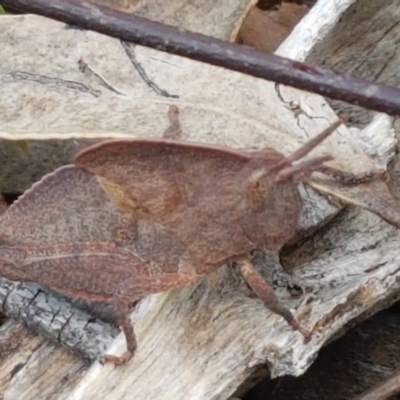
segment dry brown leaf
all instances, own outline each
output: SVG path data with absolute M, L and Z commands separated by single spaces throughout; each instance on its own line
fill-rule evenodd
M 258 7 L 253 7 L 248 14 L 243 24 L 239 33 L 239 41 L 244 44 L 250 46 L 269 52 L 274 52 L 289 34 L 293 28 L 308 11 L 308 7 L 292 3 L 282 3 L 278 10 L 261 11 Z

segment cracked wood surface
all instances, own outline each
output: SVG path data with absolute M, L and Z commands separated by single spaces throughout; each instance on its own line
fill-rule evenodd
M 61 343 L 77 354 L 87 359 L 95 360 L 103 353 L 120 332 L 112 323 L 110 316 L 109 307 L 103 307 L 98 313 L 98 319 L 94 317 L 96 310 L 82 303 L 76 302 L 77 307 L 72 308 L 70 303 L 64 298 L 54 294 L 46 295 L 38 285 L 15 283 L 2 279 L 0 290 L 0 301 L 3 311 L 10 317 L 24 320 L 28 326 L 55 342 Z
M 71 364 L 71 384 L 60 387 L 57 393 L 49 393 L 47 398 L 98 398 L 99 394 L 117 399 L 130 398 L 155 398 L 162 391 L 164 398 L 226 399 L 244 379 L 266 362 L 274 375 L 302 373 L 309 366 L 320 347 L 350 321 L 373 312 L 395 300 L 398 289 L 396 278 L 400 264 L 394 255 L 398 234 L 396 230 L 365 211 L 358 210 L 351 218 L 337 221 L 331 230 L 326 230 L 305 244 L 293 257 L 285 256 L 286 266 L 295 269 L 295 278 L 303 280 L 307 296 L 303 299 L 289 298 L 285 288 L 276 289 L 306 326 L 318 325 L 321 330 L 306 347 L 299 334 L 290 331 L 283 321 L 271 314 L 256 300 L 249 297 L 250 293 L 234 270 L 227 266 L 191 288 L 151 296 L 142 302 L 133 314 L 140 345 L 135 361 L 123 368 L 101 367 L 96 363 L 82 377 L 78 359 Z M 335 118 L 320 97 L 278 87 L 284 102 L 279 102 L 275 86 L 257 80 L 191 62 L 136 46 L 136 58 L 147 74 L 160 88 L 181 97 L 172 100 L 182 109 L 184 132 L 190 139 L 223 144 L 234 147 L 256 148 L 269 144 L 285 152 L 290 151 L 311 132 L 315 134 L 326 121 Z M 164 129 L 167 102 L 128 67 L 128 75 L 124 75 L 124 63 L 117 63 L 118 57 L 127 53 L 118 42 L 99 35 L 73 30 L 71 37 L 67 28 L 62 41 L 70 45 L 71 60 L 64 53 L 61 64 L 64 68 L 57 71 L 57 62 L 49 76 L 62 76 L 56 86 L 34 87 L 49 96 L 43 112 L 38 107 L 25 110 L 25 118 L 4 121 L 4 136 L 17 138 L 48 137 L 88 137 L 121 136 L 134 130 L 135 135 L 154 136 Z M 372 165 L 343 127 L 340 140 L 331 140 L 328 147 L 338 158 L 338 163 L 349 168 L 368 168 Z M 35 30 L 50 48 L 45 38 L 51 36 L 56 43 L 64 26 L 35 17 L 16 17 L 12 22 L 5 20 L 1 23 L 20 24 L 13 34 L 17 36 L 22 26 Z M 32 384 L 28 371 L 36 370 L 38 353 L 34 354 L 23 369 L 17 371 L 3 398 L 15 398 Z M 319 197 L 319 203 L 307 202 L 303 226 L 314 227 L 326 217 L 325 208 L 330 206 L 331 214 L 336 212 L 329 200 Z M 102 98 L 68 87 L 68 81 L 82 82 L 77 66 L 81 59 L 96 73 L 84 73 L 86 87 L 102 91 Z M 0 98 L 15 100 L 14 95 L 29 95 L 30 81 L 10 81 L 13 88 Z M 42 376 L 52 380 L 50 371 L 56 366 L 54 358 L 43 356 L 41 363 L 47 367 Z M 378 130 L 382 142 L 392 143 L 391 131 L 389 126 Z M 296 117 L 290 107 L 292 100 L 305 112 Z M 112 346 L 115 351 L 123 351 L 124 341 L 121 336 Z M 32 67 L 39 77 L 47 75 L 38 73 L 46 63 Z M 31 54 L 29 48 L 22 41 L 21 54 Z M 60 117 L 59 109 L 68 105 L 74 106 Z M 39 113 L 33 123 L 26 124 L 33 111 Z M 148 94 L 139 102 L 136 97 L 141 91 Z M 111 73 L 116 64 L 121 75 L 116 76 Z M 53 346 L 45 342 L 43 355 Z M 103 118 L 111 103 L 113 113 Z M 207 92 L 207 82 L 213 82 L 211 93 Z M 168 79 L 160 80 L 161 73 L 167 73 Z M 10 83 L 7 73 L 1 78 Z M 78 55 L 71 49 L 80 48 Z M 109 84 L 117 91 L 106 89 Z M 133 77 L 136 87 L 130 86 Z M 365 250 L 360 253 L 360 242 Z

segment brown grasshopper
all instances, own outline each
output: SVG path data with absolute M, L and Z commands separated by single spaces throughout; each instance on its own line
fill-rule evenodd
M 176 268 L 187 250 L 161 226 L 144 224 L 127 217 L 116 209 L 99 184 L 95 176 L 71 165 L 60 168 L 38 182 L 12 205 L 0 219 L 0 275 L 14 281 L 36 282 L 61 293 L 84 300 L 115 303 L 118 320 L 126 336 L 128 351 L 120 357 L 105 355 L 102 360 L 121 364 L 129 360 L 135 351 L 136 342 L 129 316 L 129 305 L 149 294 L 189 284 L 199 278 L 190 266 L 180 273 Z
M 307 341 L 311 333 L 300 326 L 290 311 L 280 303 L 273 290 L 252 265 L 248 254 L 255 248 L 278 251 L 295 232 L 302 207 L 298 184 L 331 157 L 326 156 L 293 163 L 300 160 L 338 127 L 341 121 L 335 123 L 288 157 L 273 149 L 249 153 L 218 147 L 175 140 L 174 135 L 179 129 L 176 107 L 170 109 L 171 126 L 165 133 L 163 139 L 144 140 L 140 139 L 108 141 L 89 147 L 76 156 L 74 165 L 60 168 L 34 185 L 0 218 L 0 238 L 6 245 L 0 248 L 0 275 L 15 281 L 33 281 L 65 294 L 83 299 L 115 303 L 119 319 L 127 340 L 127 352 L 120 357 L 107 355 L 102 359 L 119 365 L 133 357 L 136 346 L 135 336 L 129 317 L 129 305 L 146 295 L 190 284 L 227 262 L 236 262 L 248 284 L 270 310 L 282 316 L 292 328 L 300 331 Z

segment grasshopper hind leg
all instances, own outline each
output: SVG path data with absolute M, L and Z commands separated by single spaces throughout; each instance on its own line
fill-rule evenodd
M 126 363 L 133 358 L 137 347 L 136 337 L 134 332 L 134 328 L 132 323 L 130 319 L 130 307 L 133 302 L 129 299 L 123 296 L 118 296 L 118 294 L 115 298 L 115 302 L 117 313 L 117 320 L 119 325 L 124 333 L 126 340 L 127 347 L 127 351 L 120 356 L 108 354 L 103 355 L 99 360 L 101 364 L 110 363 L 118 366 Z

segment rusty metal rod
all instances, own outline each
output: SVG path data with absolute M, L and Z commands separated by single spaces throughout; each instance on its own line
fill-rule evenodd
M 291 86 L 331 98 L 362 106 L 369 109 L 384 112 L 393 115 L 400 115 L 400 89 L 324 69 L 263 52 L 249 47 L 223 41 L 200 34 L 187 31 L 101 6 L 80 0 L 1 0 L 1 4 L 5 7 L 9 6 L 26 12 L 38 14 L 86 29 L 96 31 L 119 39 L 164 51 L 260 78 Z

